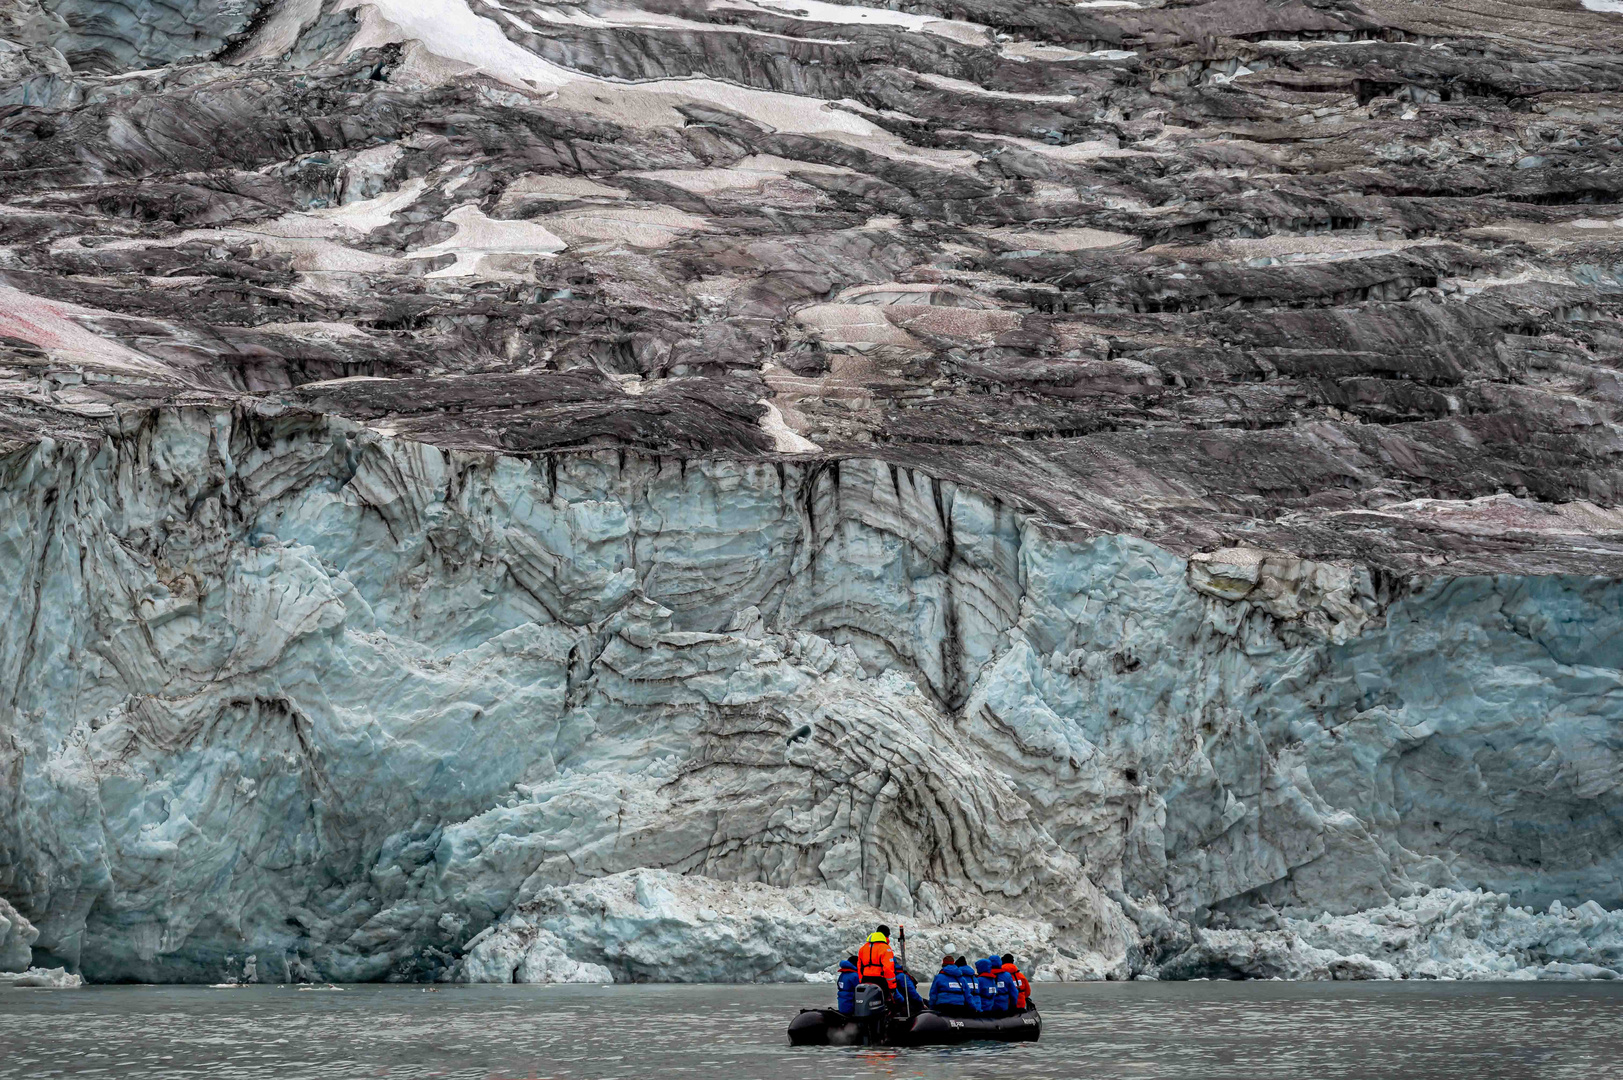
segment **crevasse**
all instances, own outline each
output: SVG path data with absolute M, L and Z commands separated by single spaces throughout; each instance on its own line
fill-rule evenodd
M 908 919 L 931 941 L 1019 941 L 1052 977 L 1211 973 L 1329 975 L 1353 924 L 1437 890 L 1497 919 L 1588 920 L 1584 933 L 1501 933 L 1516 970 L 1558 961 L 1580 975 L 1618 965 L 1619 808 L 1623 584 L 1579 577 L 1394 578 L 1371 570 L 1237 548 L 1188 561 L 1136 537 L 1067 535 L 979 493 L 874 461 L 803 464 L 652 458 L 614 450 L 522 458 L 441 450 L 329 417 L 195 408 L 131 413 L 98 446 L 43 441 L 0 460 L 0 800 L 0 892 L 37 931 L 31 962 L 102 980 L 469 978 L 794 978 L 836 960 L 839 937 L 878 908 Z M 653 911 L 664 941 L 727 939 L 736 959 L 662 970 L 636 949 Z M 1443 974 L 1393 954 L 1362 973 Z M 1350 921 L 1334 934 L 1302 929 L 1324 914 Z

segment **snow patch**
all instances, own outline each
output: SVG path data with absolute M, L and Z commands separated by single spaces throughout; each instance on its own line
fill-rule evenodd
M 672 207 L 659 206 L 637 207 L 603 206 L 562 211 L 542 218 L 549 228 L 573 243 L 601 240 L 616 241 L 643 248 L 664 248 L 686 233 L 709 229 L 706 219 Z
M 394 214 L 407 208 L 420 197 L 427 185 L 423 178 L 412 178 L 398 189 L 373 198 L 348 202 L 338 206 L 288 214 L 243 230 L 283 238 L 330 238 L 345 230 L 362 235 L 391 223 Z M 392 149 L 399 153 L 398 145 L 383 149 Z
M 795 312 L 795 321 L 814 332 L 824 344 L 866 350 L 882 344 L 908 348 L 920 348 L 917 338 L 892 323 L 882 305 L 830 303 L 812 305 Z
M 793 173 L 811 173 L 825 175 L 849 174 L 851 170 L 842 167 L 790 160 L 772 155 L 756 154 L 742 159 L 731 166 L 700 169 L 674 169 L 654 170 L 631 174 L 638 177 L 667 183 L 696 194 L 707 195 L 721 191 L 743 189 L 758 189 L 769 182 L 786 179 Z
M 804 437 L 790 428 L 778 407 L 763 399 L 759 402 L 765 407 L 766 411 L 760 422 L 761 429 L 773 438 L 776 450 L 780 453 L 815 453 L 822 449 L 819 445 Z
M 430 277 L 500 276 L 527 276 L 530 265 L 536 257 L 553 255 L 568 247 L 565 241 L 543 226 L 530 221 L 491 219 L 475 205 L 467 204 L 452 211 L 443 219 L 457 225 L 457 232 L 445 241 L 412 251 L 412 257 L 450 253 L 458 257 L 453 265 L 431 273 Z
M 1130 249 L 1139 243 L 1135 236 L 1081 227 L 1037 231 L 1003 228 L 984 230 L 986 235 L 1022 250 L 1039 251 L 1068 251 L 1110 249 Z
M 967 44 L 986 44 L 991 32 L 987 26 L 960 20 L 947 20 L 904 12 L 858 5 L 830 3 L 823 0 L 719 0 L 712 4 L 712 10 L 727 8 L 764 10 L 805 20 L 843 25 L 896 26 L 915 32 L 928 32 Z
M 542 199 L 570 200 L 586 198 L 625 199 L 625 190 L 582 177 L 555 175 L 527 175 L 518 178 L 508 185 L 503 194 L 504 203 L 509 197 L 528 197 Z
M 531 10 L 545 22 L 556 25 L 570 25 L 604 29 L 620 27 L 680 30 L 697 33 L 738 34 L 792 41 L 805 41 L 821 45 L 849 43 L 830 39 L 812 39 L 772 33 L 745 26 L 695 21 L 669 14 L 622 8 L 604 10 L 600 17 L 576 8 L 564 9 L 540 7 Z M 539 32 L 504 11 L 503 15 L 516 25 L 532 32 Z
M 988 89 L 972 82 L 921 71 L 917 76 L 921 80 L 938 88 L 968 95 L 999 99 L 1039 103 L 1069 103 L 1076 100 L 1075 95 L 1026 94 Z
M 552 90 L 583 77 L 543 60 L 508 39 L 494 21 L 475 14 L 464 0 L 341 0 L 337 10 L 361 9 L 363 25 L 349 45 L 350 51 L 415 40 L 437 56 L 463 63 L 520 88 Z
M 5 285 L 0 285 L 0 335 L 29 342 L 45 351 L 53 362 L 97 370 L 111 374 L 134 375 L 177 383 L 181 381 L 176 373 L 163 363 L 92 331 L 82 322 L 98 319 L 121 319 L 119 315 L 65 302 L 43 299 Z
M 896 136 L 846 109 L 837 108 L 831 103 L 820 99 L 746 87 L 710 79 L 681 79 L 638 84 L 642 90 L 683 100 L 700 101 L 722 107 L 782 132 L 807 135 L 837 133 L 890 142 L 899 142 Z

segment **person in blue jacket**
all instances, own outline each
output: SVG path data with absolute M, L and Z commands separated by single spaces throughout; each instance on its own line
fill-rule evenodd
M 983 958 L 975 961 L 976 981 L 983 1012 L 988 1014 L 996 1011 L 996 979 L 991 973 L 991 966 L 987 959 Z
M 1000 956 L 988 957 L 988 965 L 995 982 L 994 1010 L 1005 1015 L 1014 1011 L 1019 997 L 1019 991 L 1013 977 L 1004 967 Z
M 957 961 L 957 971 L 963 983 L 966 1004 L 970 1012 L 977 1013 L 984 1011 L 975 970 L 969 963 L 965 956 L 958 956 Z
M 929 1005 L 932 1010 L 947 1016 L 962 1016 L 971 1011 L 962 976 L 953 956 L 948 955 L 943 958 L 940 972 L 934 978 L 930 990 Z
M 898 964 L 895 969 L 897 980 L 896 1000 L 898 1009 L 906 1013 L 916 1014 L 924 1008 L 924 1003 L 918 992 L 916 982 L 905 968 Z
M 837 1010 L 849 1016 L 854 1010 L 854 992 L 858 981 L 857 962 L 855 957 L 849 957 L 840 963 L 837 984 Z

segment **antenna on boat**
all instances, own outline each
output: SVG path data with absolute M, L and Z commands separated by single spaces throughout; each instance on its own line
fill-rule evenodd
M 913 979 L 916 987 L 916 978 L 912 976 L 911 972 L 907 965 L 905 925 L 898 923 L 898 929 L 901 964 L 909 979 Z M 907 993 L 905 982 L 900 983 L 904 1005 L 904 1014 L 907 1020 L 911 1022 L 911 995 Z

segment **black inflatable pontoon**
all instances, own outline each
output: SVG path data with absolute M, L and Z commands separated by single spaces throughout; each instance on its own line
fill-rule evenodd
M 790 1045 L 881 1045 L 914 1046 L 952 1044 L 975 1040 L 993 1040 L 1010 1042 L 1039 1040 L 1042 1020 L 1035 1007 L 1000 1018 L 950 1017 L 928 1010 L 916 1014 L 911 1018 L 877 1016 L 865 1020 L 831 1009 L 804 1009 L 788 1026 Z

